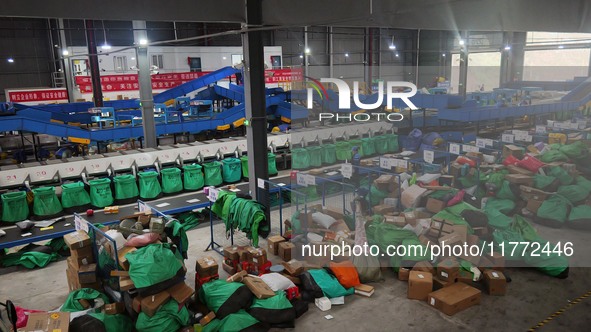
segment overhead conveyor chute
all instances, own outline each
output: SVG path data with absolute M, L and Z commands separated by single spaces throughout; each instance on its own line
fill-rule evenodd
M 157 94 L 154 98 L 154 103 L 164 103 L 175 98 L 183 96 L 214 83 L 222 80 L 239 72 L 240 71 L 232 67 L 225 67 L 193 80 Z

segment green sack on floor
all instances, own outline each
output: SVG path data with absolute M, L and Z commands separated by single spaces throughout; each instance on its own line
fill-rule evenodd
M 182 191 L 183 187 L 181 176 L 181 172 L 179 168 L 173 167 L 171 168 L 166 168 L 161 170 L 162 184 L 162 192 L 166 194 L 170 194 L 175 193 Z
M 29 207 L 27 201 L 27 193 L 24 191 L 17 191 L 6 193 L 1 195 L 2 203 L 2 221 L 7 222 L 17 222 L 22 221 L 28 218 L 29 212 Z
M 376 185 L 371 185 L 369 196 L 368 196 L 371 206 L 375 206 L 380 204 L 382 200 L 390 195 L 390 193 L 386 191 L 382 191 L 375 186 Z
M 576 180 L 576 184 L 588 191 L 591 192 L 591 181 L 582 176 L 577 176 L 575 180 Z
M 7 254 L 4 257 L 0 258 L 1 265 L 4 267 L 15 266 L 20 265 L 28 269 L 38 268 L 42 268 L 46 266 L 51 262 L 56 261 L 61 256 L 54 252 L 49 254 L 44 252 L 36 251 L 30 251 L 22 253 L 19 252 Z
M 485 207 L 485 211 L 489 211 L 492 210 L 497 211 L 503 214 L 509 214 L 514 210 L 516 206 L 514 200 L 508 199 L 503 199 L 491 197 L 487 199 Z
M 234 183 L 240 181 L 242 177 L 241 162 L 238 158 L 227 158 L 222 161 L 223 167 L 223 181 L 227 183 Z
M 570 202 L 565 198 L 559 195 L 554 195 L 545 200 L 539 208 L 536 215 L 535 221 L 541 224 L 547 225 L 553 227 L 562 227 L 566 221 L 568 217 Z
M 206 186 L 218 186 L 223 183 L 222 172 L 222 166 L 221 162 L 215 161 L 203 164 L 204 170 L 205 181 L 204 182 Z
M 329 274 L 326 270 L 322 269 L 313 269 L 308 271 L 318 286 L 321 288 L 324 295 L 329 298 L 333 298 L 337 297 L 350 295 L 354 294 L 355 290 L 353 287 L 347 289 L 342 286 L 334 275 Z
M 187 165 L 183 166 L 184 188 L 186 190 L 192 190 L 190 191 L 198 190 L 204 187 L 204 177 L 201 165 L 195 164 Z
M 306 169 L 306 168 L 310 167 L 310 156 L 308 150 L 304 148 L 296 148 L 291 150 L 292 156 L 291 160 L 292 164 L 292 168 L 296 170 Z
M 497 192 L 496 194 L 496 198 L 510 200 L 516 200 L 516 197 L 511 188 L 510 183 L 509 181 L 505 180 L 504 180 L 501 186 Z
M 561 152 L 569 158 L 573 159 L 577 159 L 588 154 L 588 148 L 583 142 L 579 141 L 574 142 L 574 143 L 561 146 L 560 148 L 560 152 Z
M 546 176 L 539 174 L 535 174 L 534 177 L 534 187 L 538 189 L 543 190 L 548 187 L 552 185 L 557 179 L 553 176 Z
M 140 198 L 145 199 L 152 199 L 158 197 L 162 193 L 162 189 L 160 183 L 158 179 L 158 173 L 155 171 L 147 171 L 138 173 L 139 181 L 139 190 Z
M 550 150 L 546 152 L 540 157 L 540 161 L 547 163 L 562 161 L 566 161 L 569 159 L 568 158 L 565 154 L 560 151 L 556 150 Z
M 269 324 L 276 324 L 289 323 L 295 320 L 296 313 L 291 303 L 287 297 L 285 291 L 281 290 L 275 292 L 275 296 L 265 299 L 254 299 L 253 303 L 247 311 L 252 316 L 259 321 Z
M 33 206 L 33 211 L 34 215 L 39 216 L 52 216 L 57 214 L 62 211 L 62 206 L 55 192 L 55 187 L 40 187 L 38 188 L 34 188 L 32 191 L 34 195 Z
M 185 306 L 180 306 L 179 310 L 179 303 L 173 299 L 172 299 L 167 302 L 151 317 L 142 312 L 139 313 L 135 327 L 138 332 L 154 332 L 173 331 L 177 331 L 190 324 L 190 314 Z
M 75 182 L 75 183 L 62 184 L 62 192 L 61 199 L 63 208 L 71 208 L 80 206 L 84 206 L 90 204 L 90 196 L 86 190 L 83 182 Z
M 269 329 L 264 326 L 263 327 L 259 321 L 244 310 L 240 310 L 237 312 L 227 316 L 220 320 L 216 318 L 209 323 L 203 328 L 202 332 L 225 332 L 248 331 L 265 331 Z
M 496 188 L 496 189 L 500 189 L 502 186 L 504 181 L 505 176 L 505 172 L 497 172 L 490 174 L 486 175 L 484 179 L 485 183 L 489 183 L 493 184 Z
M 115 199 L 120 200 L 132 199 L 139 196 L 139 191 L 136 180 L 134 176 L 130 174 L 126 174 L 124 175 L 120 175 L 113 178 L 114 185 L 115 191 Z
M 244 284 L 236 282 L 227 282 L 224 280 L 217 279 L 202 285 L 198 292 L 198 297 L 201 303 L 205 304 L 209 310 L 213 311 L 217 317 L 221 319 L 242 309 L 246 309 L 250 307 L 254 296 Z
M 364 156 L 368 156 L 373 155 L 376 153 L 375 142 L 375 138 L 363 138 L 361 144 L 364 155 Z
M 394 134 L 386 134 L 388 135 L 383 135 L 386 137 L 388 145 L 388 152 L 392 153 L 400 151 L 399 150 L 399 148 L 398 135 Z
M 568 220 L 568 225 L 573 228 L 578 229 L 591 229 L 591 206 L 587 205 L 579 205 L 579 206 L 572 208 L 569 215 Z
M 100 298 L 105 304 L 109 304 L 110 302 L 109 298 L 104 294 L 96 290 L 88 288 L 83 288 L 76 290 L 72 291 L 68 296 L 66 300 L 60 309 L 60 311 L 67 312 L 76 312 L 86 310 L 79 302 L 79 300 L 86 300 L 91 302 L 95 300 Z M 100 308 L 97 308 L 97 311 L 100 311 Z
M 493 207 L 489 207 L 488 201 L 484 211 L 486 215 L 489 222 L 488 225 L 496 229 L 507 229 L 511 224 L 513 222 L 512 218 L 506 215 L 497 209 Z
M 351 160 L 352 158 L 352 147 L 350 143 L 345 141 L 339 141 L 341 142 L 336 142 L 336 158 L 338 161 Z
M 170 244 L 151 244 L 129 253 L 125 255 L 130 265 L 129 272 L 129 276 L 133 282 L 136 288 L 145 288 L 167 280 L 171 279 L 177 275 L 178 271 L 182 268 L 182 264 L 172 250 Z
M 133 327 L 133 323 L 131 319 L 127 316 L 123 314 L 118 314 L 112 315 L 114 314 L 98 313 L 91 313 L 88 315 L 97 319 L 102 322 L 107 332 L 116 331 L 132 331 Z
M 374 139 L 374 143 L 375 151 L 379 154 L 384 154 L 388 152 L 389 145 L 388 142 L 388 137 L 384 135 L 379 135 L 381 136 L 376 136 Z
M 336 163 L 337 158 L 336 155 L 336 145 L 332 144 L 327 144 L 323 146 L 323 153 L 322 162 L 325 164 L 332 164 Z
M 589 191 L 582 186 L 576 185 L 568 185 L 566 186 L 562 186 L 558 188 L 557 194 L 558 194 L 569 200 L 571 204 L 576 204 L 586 199 L 589 195 Z
M 95 179 L 89 181 L 90 195 L 91 204 L 96 207 L 101 208 L 112 205 L 114 201 L 111 189 L 111 180 L 107 178 L 101 179 Z
M 322 147 L 318 146 L 310 146 L 305 149 L 309 152 L 308 153 L 310 158 L 309 167 L 318 167 L 322 166 L 322 159 L 323 151 Z
M 572 176 L 568 174 L 568 172 L 563 168 L 559 166 L 556 166 L 551 168 L 549 173 L 547 174 L 556 178 L 560 181 L 562 185 L 570 185 L 573 181 L 574 180 Z

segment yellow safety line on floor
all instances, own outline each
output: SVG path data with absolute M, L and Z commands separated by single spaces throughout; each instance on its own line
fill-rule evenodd
M 535 331 L 539 329 L 551 321 L 565 312 L 566 310 L 579 303 L 583 300 L 591 296 L 591 291 L 590 291 L 571 301 L 566 305 L 549 316 L 545 319 L 541 321 L 536 325 L 528 330 L 529 331 Z

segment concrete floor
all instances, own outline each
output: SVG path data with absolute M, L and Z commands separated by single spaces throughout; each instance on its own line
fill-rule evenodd
M 522 268 L 512 268 L 508 271 L 512 279 L 506 296 L 496 297 L 483 294 L 481 304 L 449 317 L 430 307 L 424 302 L 406 299 L 407 283 L 397 280 L 394 272 L 388 271 L 383 282 L 374 284 L 376 292 L 370 299 L 354 295 L 347 297 L 345 305 L 336 307 L 327 312 L 321 312 L 312 304 L 306 314 L 296 321 L 296 330 L 301 331 L 388 330 L 402 329 L 409 331 L 449 331 L 453 330 L 478 331 L 524 331 L 535 325 L 576 298 L 591 290 L 591 280 L 589 276 L 590 268 L 571 268 L 569 279 L 561 280 L 546 276 L 532 269 Z M 60 260 L 42 269 L 34 270 L 21 269 L 0 276 L 0 300 L 10 299 L 20 306 L 33 309 L 54 309 L 64 302 L 68 293 L 65 273 L 66 261 Z M 541 331 L 588 331 L 591 318 L 588 314 L 591 309 L 591 297 L 572 307 L 545 326 Z M 191 272 L 197 258 L 203 256 L 210 239 L 209 227 L 203 226 L 188 232 L 190 246 L 187 266 Z M 220 236 L 223 232 L 223 225 L 215 225 L 217 243 L 224 244 L 229 243 Z M 565 238 L 568 234 L 581 239 L 589 234 L 567 230 L 559 230 Z M 194 285 L 194 274 L 190 272 L 187 276 L 187 284 Z M 236 236 L 237 244 L 247 244 L 248 240 L 241 236 Z M 328 314 L 335 316 L 331 321 L 323 317 Z M 220 277 L 225 279 L 226 275 L 220 268 Z M 221 257 L 216 252 L 210 253 L 217 258 Z M 267 241 L 261 240 L 260 245 L 265 246 Z M 544 228 L 547 233 L 557 231 Z M 271 259 L 277 262 L 277 256 Z

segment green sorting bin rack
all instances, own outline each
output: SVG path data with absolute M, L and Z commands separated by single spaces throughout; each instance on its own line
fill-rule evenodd
M 294 148 L 296 149 L 292 149 L 292 158 L 291 160 L 293 169 L 298 170 L 305 169 L 310 167 L 310 156 L 308 150 L 304 148 Z
M 388 134 L 383 136 L 387 137 L 386 138 L 388 145 L 388 150 L 387 152 L 391 153 L 398 152 L 399 150 L 399 148 L 398 135 L 394 134 Z
M 183 190 L 183 186 L 181 174 L 181 169 L 174 167 L 170 168 L 166 168 L 161 170 L 162 185 L 162 192 L 165 194 L 172 194 L 177 193 Z
M 183 166 L 183 175 L 184 189 L 192 191 L 198 190 L 204 187 L 204 183 L 203 166 L 196 164 L 191 164 Z
M 311 146 L 306 148 L 308 152 L 310 161 L 309 163 L 309 167 L 320 167 L 322 164 L 322 157 L 323 151 L 322 147 L 318 146 Z
M 97 208 L 103 208 L 109 206 L 113 204 L 114 200 L 111 188 L 111 180 L 108 178 L 104 178 L 102 179 L 95 179 L 89 181 L 90 200 L 92 205 Z
M 90 196 L 86 190 L 83 182 L 75 182 L 61 185 L 62 189 L 61 202 L 62 200 L 62 207 L 65 209 L 80 207 L 87 207 L 90 203 Z
M 323 164 L 332 164 L 336 163 L 337 158 L 336 157 L 336 146 L 333 144 L 327 144 L 323 146 L 322 160 Z
M 45 187 L 34 188 L 32 191 L 34 195 L 33 204 L 33 215 L 40 217 L 44 217 L 53 216 L 59 214 L 63 209 L 61 204 L 55 192 L 55 188 L 49 186 Z
M 374 144 L 375 150 L 377 154 L 384 154 L 388 152 L 389 145 L 388 142 L 388 137 L 384 135 L 382 135 L 374 137 Z
M 147 171 L 138 173 L 139 181 L 139 194 L 141 199 L 145 200 L 152 199 L 156 198 L 160 196 L 162 192 L 162 188 L 160 183 L 158 179 L 158 173 L 155 171 Z
M 340 141 L 342 142 L 336 142 L 336 159 L 339 161 L 351 160 L 352 156 L 352 150 L 351 152 L 352 147 L 350 143 L 351 142 L 344 141 Z
M 271 153 L 268 153 L 268 172 L 269 176 L 273 176 L 278 174 L 277 168 L 276 165 L 276 158 L 275 154 Z M 249 156 L 245 155 L 240 158 L 242 170 L 242 175 L 244 178 L 248 178 L 249 176 L 248 161 L 248 157 Z
M 19 222 L 27 219 L 29 215 L 29 208 L 27 200 L 27 193 L 24 191 L 18 191 L 6 193 L 1 195 L 2 203 L 2 221 L 7 222 Z
M 221 163 L 217 161 L 206 163 L 203 165 L 204 169 L 205 183 L 206 186 L 217 186 L 221 185 L 223 181 L 222 174 Z
M 126 174 L 117 176 L 113 178 L 115 193 L 115 200 L 131 200 L 137 198 L 139 195 L 139 190 L 137 184 L 136 179 L 133 175 L 129 174 Z
M 242 177 L 241 160 L 236 158 L 227 158 L 222 161 L 223 166 L 222 169 L 223 181 L 227 183 L 234 183 L 240 181 Z
M 375 154 L 376 153 L 375 144 L 375 138 L 371 137 L 372 138 L 364 138 L 361 140 L 362 142 L 361 144 L 364 156 L 370 156 Z

